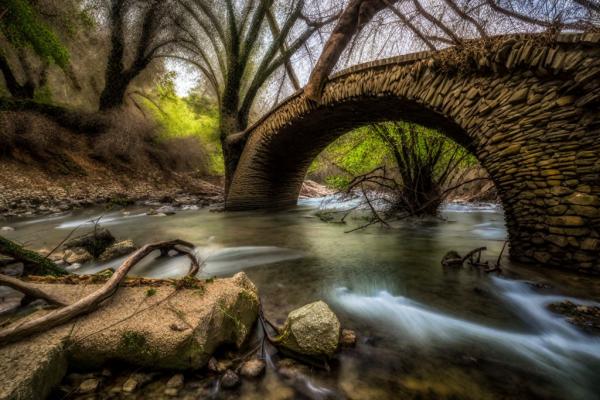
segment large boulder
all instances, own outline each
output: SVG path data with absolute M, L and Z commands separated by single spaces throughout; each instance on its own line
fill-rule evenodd
M 110 361 L 119 361 L 138 366 L 171 369 L 196 369 L 204 366 L 218 347 L 225 344 L 241 346 L 246 339 L 258 315 L 259 302 L 257 290 L 244 273 L 238 273 L 233 278 L 217 280 L 196 286 L 186 283 L 186 289 L 177 289 L 170 284 L 151 288 L 143 287 L 125 287 L 118 291 L 109 304 L 78 321 L 71 336 L 69 358 L 80 366 L 99 367 Z M 75 286 L 79 294 L 82 288 Z
M 98 257 L 110 246 L 116 241 L 113 235 L 106 228 L 97 228 L 90 232 L 67 241 L 64 245 L 64 249 L 83 248 L 94 257 Z
M 46 398 L 54 386 L 60 383 L 67 370 L 67 360 L 64 343 L 68 333 L 68 327 L 62 327 L 26 340 L 9 345 L 0 348 L 0 400 L 42 400 Z
M 337 317 L 325 302 L 321 301 L 317 301 L 290 312 L 280 334 L 277 338 L 277 342 L 284 348 L 293 352 L 312 357 L 331 357 L 338 348 L 340 335 L 340 323 Z
M 122 362 L 135 366 L 181 370 L 202 368 L 206 364 L 218 347 L 227 344 L 242 346 L 258 316 L 259 302 L 257 289 L 244 273 L 238 273 L 232 278 L 209 281 L 186 279 L 183 287 L 167 280 L 146 280 L 144 285 L 123 286 L 97 310 L 42 334 L 0 347 L 0 399 L 43 399 L 52 387 L 61 381 L 66 371 L 67 361 L 81 368 L 99 368 L 110 362 Z M 100 284 L 89 283 L 85 285 L 58 283 L 35 283 L 43 290 L 66 303 L 72 303 L 98 289 Z M 23 318 L 37 318 L 49 310 L 41 310 Z

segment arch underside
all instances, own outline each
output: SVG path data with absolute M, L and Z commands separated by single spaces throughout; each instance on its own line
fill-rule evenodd
M 236 195 L 235 205 L 231 205 L 230 209 L 242 209 L 263 208 L 262 199 L 269 199 L 269 208 L 285 208 L 296 204 L 303 181 L 310 165 L 317 155 L 331 143 L 341 136 L 358 127 L 373 123 L 387 121 L 400 121 L 411 122 L 438 130 L 466 148 L 473 148 L 473 141 L 461 128 L 452 121 L 412 101 L 389 96 L 354 99 L 328 107 L 321 107 L 302 120 L 282 128 L 277 134 L 270 137 L 268 145 L 265 143 L 254 152 L 245 172 L 249 184 L 236 186 L 230 196 Z
M 600 51 L 600 35 L 590 38 L 569 36 L 554 43 L 540 42 L 531 37 L 521 40 L 508 39 L 497 47 L 497 52 L 482 58 L 478 54 L 468 56 L 477 61 L 472 68 L 452 68 L 430 55 L 423 59 L 376 64 L 338 74 L 325 87 L 322 104 L 314 104 L 298 93 L 248 130 L 249 136 L 227 197 L 226 206 L 230 210 L 287 207 L 295 204 L 305 175 L 312 160 L 330 143 L 341 135 L 363 124 L 392 120 L 406 121 L 437 129 L 472 152 L 494 180 L 504 206 L 512 256 L 524 261 L 600 272 Z

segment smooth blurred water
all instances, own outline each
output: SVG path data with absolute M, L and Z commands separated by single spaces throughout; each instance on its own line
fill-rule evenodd
M 486 246 L 485 259 L 495 263 L 506 238 L 502 209 L 494 205 L 449 205 L 444 210 L 442 219 L 397 222 L 392 229 L 374 227 L 351 233 L 343 233 L 364 221 L 350 220 L 349 225 L 322 222 L 315 214 L 318 206 L 341 207 L 340 203 L 330 198 L 301 200 L 298 208 L 276 213 L 262 212 L 212 213 L 207 210 L 183 211 L 168 217 L 145 216 L 143 209 L 135 208 L 126 211 L 93 209 L 45 219 L 9 221 L 17 230 L 6 235 L 37 248 L 52 248 L 77 226 L 76 234 L 90 228 L 88 221 L 99 218 L 120 239 L 132 239 L 139 244 L 178 237 L 197 244 L 196 253 L 207 262 L 200 276 L 228 276 L 242 269 L 258 285 L 266 315 L 281 323 L 290 310 L 320 298 L 326 300 L 340 317 L 343 326 L 357 330 L 360 338 L 358 346 L 339 355 L 330 372 L 314 371 L 302 382 L 295 382 L 294 390 L 305 398 L 342 397 L 364 399 L 388 398 L 551 399 L 596 399 L 600 390 L 600 340 L 582 333 L 545 308 L 549 303 L 568 299 L 595 304 L 600 298 L 600 286 L 597 279 L 550 270 L 514 265 L 505 257 L 501 260 L 504 272 L 501 277 L 490 276 L 476 269 L 447 270 L 441 267 L 440 260 L 447 251 L 455 250 L 463 254 L 476 247 Z M 147 259 L 133 270 L 133 274 L 155 277 L 183 276 L 188 270 L 188 261 L 183 257 L 157 260 Z M 271 377 L 262 383 L 244 384 L 242 394 L 275 398 L 283 384 Z M 117 266 L 121 259 L 110 263 L 84 265 L 77 273 L 92 273 L 108 266 Z M 551 289 L 533 289 L 526 281 L 550 284 Z

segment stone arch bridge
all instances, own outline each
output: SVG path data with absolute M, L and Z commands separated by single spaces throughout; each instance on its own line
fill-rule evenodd
M 245 131 L 247 141 L 226 200 L 226 208 L 232 210 L 287 207 L 296 204 L 303 179 L 312 160 L 330 143 L 341 135 L 361 125 L 386 120 L 409 121 L 437 129 L 472 151 L 495 182 L 504 207 L 512 258 L 521 261 L 600 273 L 600 34 L 527 35 L 496 37 L 484 46 L 476 40 L 463 47 L 397 57 L 356 66 L 333 75 L 325 87 L 321 104 L 317 104 L 305 98 L 301 90 Z

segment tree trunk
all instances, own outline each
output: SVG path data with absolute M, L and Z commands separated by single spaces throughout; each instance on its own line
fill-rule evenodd
M 120 107 L 123 105 L 127 89 L 129 85 L 129 80 L 122 76 L 115 78 L 116 77 L 109 78 L 107 73 L 107 81 L 101 94 L 99 106 L 100 111 L 105 111 Z
M 1 236 L 0 237 L 0 254 L 4 255 L 24 263 L 25 269 L 24 268 L 25 274 L 52 275 L 58 276 L 69 274 L 65 270 L 59 267 L 51 261 L 47 259 L 35 252 L 28 250 L 17 244 Z
M 353 36 L 361 30 L 373 17 L 378 12 L 386 8 L 388 4 L 394 3 L 398 0 L 352 0 L 341 15 L 337 24 L 325 45 L 321 54 L 310 76 L 304 92 L 309 99 L 319 102 L 321 98 L 321 93 L 327 78 L 344 50 L 350 42 Z
M 14 98 L 23 99 L 33 99 L 35 87 L 32 82 L 28 81 L 23 85 L 19 84 L 4 54 L 0 50 L 0 70 L 3 74 L 7 89 Z
M 241 138 L 238 138 L 236 134 L 240 133 L 244 128 L 240 125 L 238 113 L 230 110 L 226 110 L 222 108 L 220 114 L 220 137 L 224 160 L 225 176 L 225 196 L 227 196 L 229 188 L 243 150 L 246 141 Z

